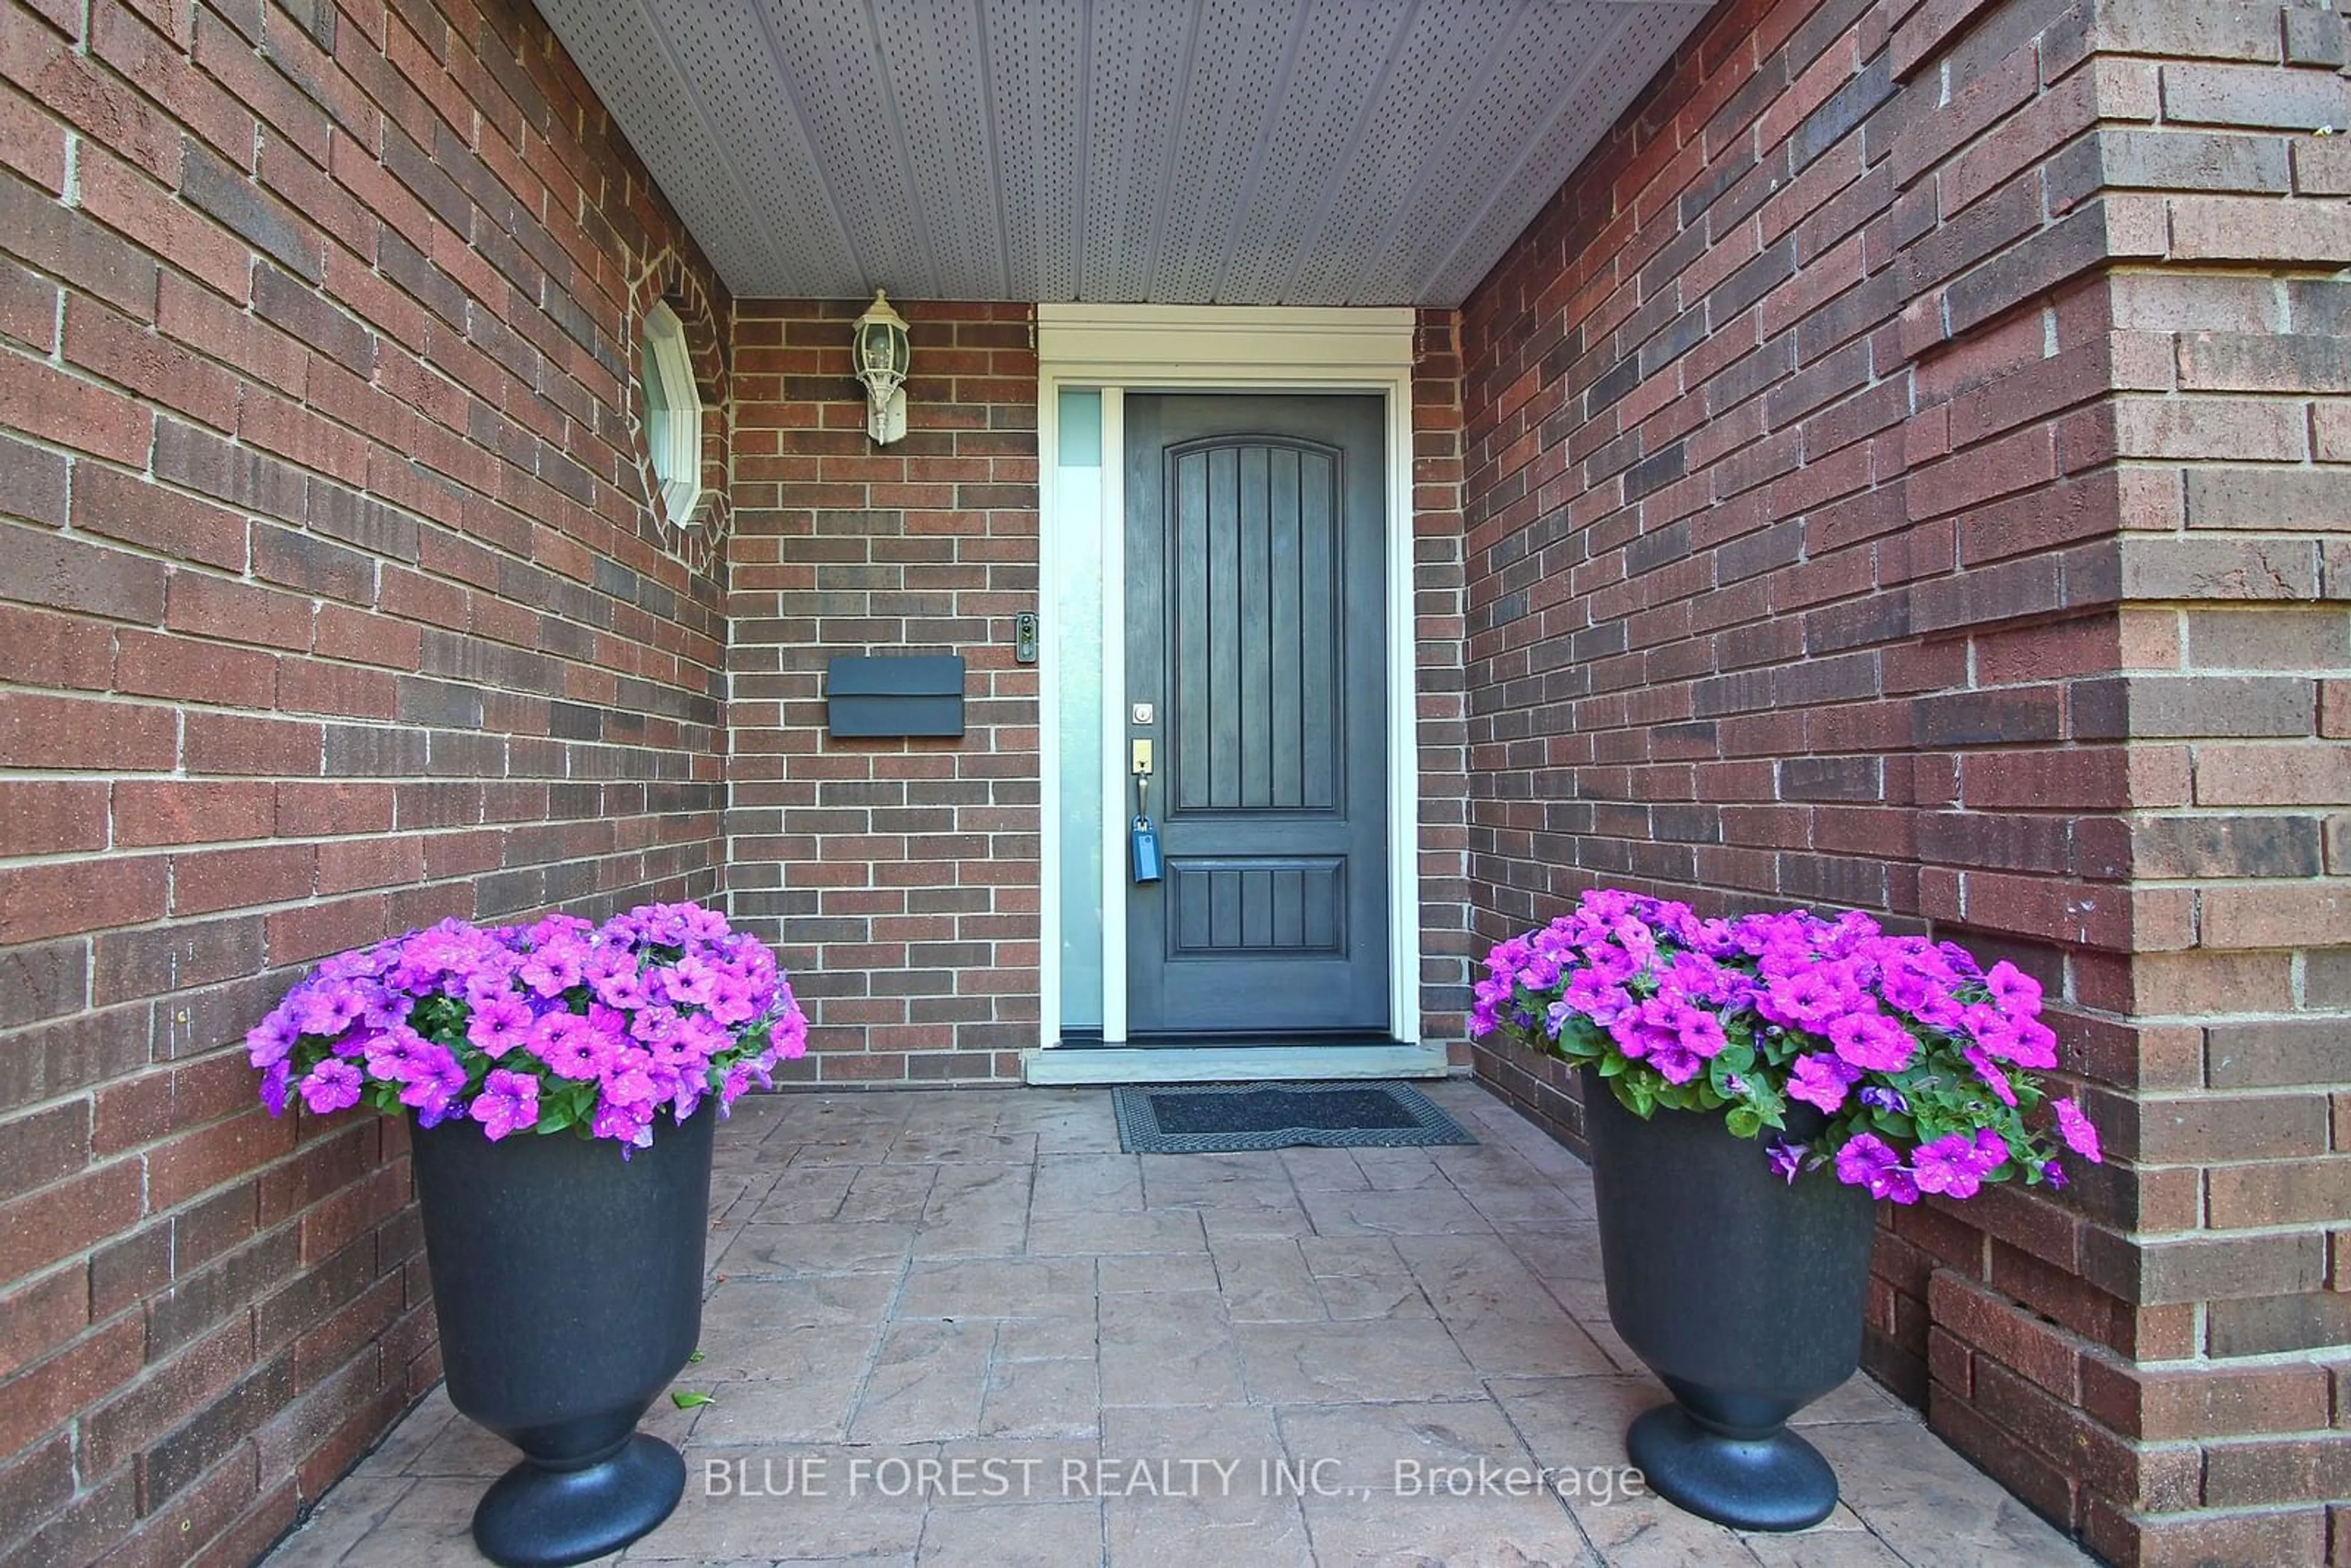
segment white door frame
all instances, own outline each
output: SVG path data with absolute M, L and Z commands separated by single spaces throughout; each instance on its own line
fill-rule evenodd
M 1384 396 L 1385 445 L 1386 704 L 1389 737 L 1388 815 L 1391 1048 L 1073 1052 L 1049 1049 L 1061 1037 L 1061 820 L 1057 641 L 1049 614 L 1040 636 L 1040 1039 L 1048 1046 L 1030 1060 L 1030 1081 L 1102 1082 L 1135 1075 L 1107 1059 L 1148 1057 L 1154 1078 L 1241 1075 L 1264 1077 L 1443 1071 L 1445 1051 L 1419 1043 L 1420 908 L 1417 863 L 1418 793 L 1413 562 L 1412 386 L 1415 312 L 1407 308 L 1291 308 L 1042 304 L 1039 307 L 1040 581 L 1053 582 L 1060 541 L 1073 526 L 1101 529 L 1104 663 L 1124 647 L 1123 393 L 1163 391 L 1368 392 Z M 1081 519 L 1057 516 L 1059 393 L 1067 387 L 1102 390 L 1102 517 Z M 1106 847 L 1102 894 L 1105 1044 L 1126 1040 L 1125 856 Z M 1128 815 L 1123 665 L 1104 670 L 1102 744 L 1104 831 Z

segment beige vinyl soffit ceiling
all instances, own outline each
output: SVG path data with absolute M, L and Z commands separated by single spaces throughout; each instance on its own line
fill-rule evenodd
M 1476 284 L 1708 10 L 1711 0 L 536 0 L 734 292 L 742 297 L 858 297 L 882 286 L 906 298 L 1310 305 L 1455 305 Z

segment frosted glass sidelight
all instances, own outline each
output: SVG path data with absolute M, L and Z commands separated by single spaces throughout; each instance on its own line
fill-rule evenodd
M 1055 498 L 1058 537 L 1053 593 L 1045 631 L 1055 645 L 1061 829 L 1061 1017 L 1065 1029 L 1099 1030 L 1103 1022 L 1102 854 L 1105 841 L 1102 769 L 1103 679 L 1102 551 L 1102 394 L 1096 390 L 1061 392 Z

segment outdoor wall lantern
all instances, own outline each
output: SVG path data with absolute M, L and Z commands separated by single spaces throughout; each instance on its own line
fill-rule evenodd
M 856 320 L 852 348 L 855 374 L 867 389 L 869 400 L 868 432 L 876 444 L 886 444 L 903 437 L 906 430 L 906 402 L 904 386 L 910 362 L 909 331 L 907 324 L 891 307 L 884 292 L 878 287 L 872 306 Z

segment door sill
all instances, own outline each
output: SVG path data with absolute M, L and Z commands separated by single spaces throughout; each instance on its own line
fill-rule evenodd
M 1024 1053 L 1024 1082 L 1040 1085 L 1104 1085 L 1126 1083 L 1213 1082 L 1445 1077 L 1448 1072 L 1447 1051 L 1442 1044 L 1392 1043 L 1384 1045 L 1144 1047 L 1100 1046 L 1033 1050 Z

